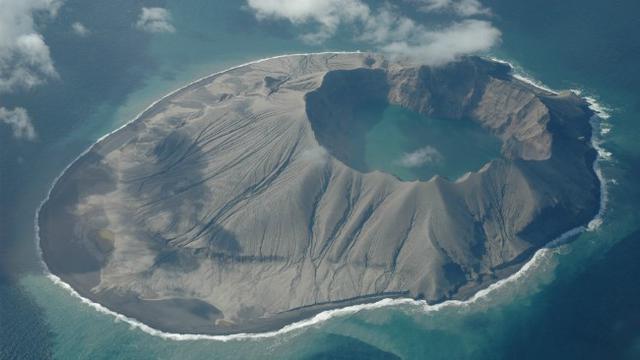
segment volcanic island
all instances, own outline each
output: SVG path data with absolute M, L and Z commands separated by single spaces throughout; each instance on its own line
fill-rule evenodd
M 206 77 L 161 99 L 127 125 L 100 140 L 68 167 L 52 188 L 38 215 L 40 245 L 47 268 L 82 296 L 154 328 L 173 333 L 223 334 L 269 332 L 326 310 L 390 298 L 424 299 L 429 303 L 465 298 L 520 269 L 538 249 L 565 232 L 589 222 L 599 210 L 600 184 L 593 167 L 597 154 L 591 144 L 591 111 L 584 99 L 570 92 L 552 93 L 515 78 L 509 65 L 474 56 L 436 67 L 409 64 L 372 53 L 326 53 L 282 56 L 255 62 Z M 383 171 L 363 167 L 363 137 L 376 123 L 354 115 L 359 107 L 374 103 L 391 105 L 458 124 L 472 122 L 500 143 L 498 156 L 454 179 L 441 176 L 408 181 Z

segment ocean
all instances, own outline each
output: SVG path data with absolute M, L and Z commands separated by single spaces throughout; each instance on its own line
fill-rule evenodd
M 42 29 L 60 77 L 33 91 L 2 96 L 2 106 L 23 106 L 29 110 L 39 135 L 35 142 L 13 142 L 5 132 L 0 133 L 0 359 L 254 359 L 263 358 L 292 359 L 640 359 L 640 188 L 637 180 L 640 175 L 640 67 L 640 37 L 639 2 L 633 0 L 604 2 L 592 0 L 540 1 L 486 0 L 482 2 L 493 10 L 492 21 L 502 32 L 502 42 L 488 55 L 511 62 L 519 73 L 554 89 L 573 89 L 592 99 L 603 113 L 594 123 L 602 149 L 600 167 L 607 184 L 607 201 L 600 225 L 542 251 L 518 275 L 469 302 L 434 306 L 412 301 L 390 302 L 325 314 L 273 334 L 202 339 L 191 336 L 162 336 L 89 306 L 43 273 L 35 241 L 33 216 L 55 178 L 74 159 L 100 137 L 124 124 L 158 98 L 202 76 L 253 60 L 281 54 L 339 50 L 368 49 L 341 36 L 316 47 L 299 41 L 295 28 L 276 22 L 260 23 L 238 3 L 229 1 L 89 1 L 69 0 L 60 10 L 59 15 Z M 172 12 L 176 34 L 145 34 L 133 28 L 141 5 L 164 6 Z M 71 33 L 70 24 L 78 20 L 91 28 L 91 36 L 81 38 Z

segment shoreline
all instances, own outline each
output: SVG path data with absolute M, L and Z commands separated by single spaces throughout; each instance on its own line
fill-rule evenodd
M 363 310 L 402 305 L 421 306 L 425 312 L 437 311 L 445 307 L 470 305 L 485 297 L 505 285 L 516 281 L 535 268 L 550 250 L 555 246 L 560 245 L 569 238 L 586 231 L 592 231 L 598 228 L 602 222 L 602 217 L 606 208 L 607 198 L 606 181 L 599 166 L 599 162 L 607 159 L 606 151 L 600 147 L 601 142 L 596 131 L 601 129 L 597 119 L 605 120 L 608 116 L 603 107 L 599 105 L 595 99 L 581 96 L 589 105 L 594 114 L 590 121 L 592 130 L 591 144 L 598 154 L 593 164 L 593 168 L 600 182 L 600 206 L 596 215 L 589 223 L 570 230 L 549 242 L 542 248 L 538 250 L 512 274 L 488 285 L 464 300 L 448 300 L 431 305 L 425 301 L 406 298 L 385 298 L 376 302 L 353 305 L 323 311 L 309 318 L 293 322 L 275 331 L 252 333 L 241 333 L 226 335 L 184 334 L 166 332 L 156 329 L 137 320 L 116 312 L 83 296 L 69 284 L 50 271 L 48 266 L 44 261 L 40 238 L 39 215 L 44 205 L 49 199 L 52 191 L 59 181 L 74 164 L 108 137 L 126 128 L 167 98 L 208 79 L 242 67 L 273 59 L 291 56 L 301 56 L 315 54 L 347 54 L 360 53 L 360 51 L 344 51 L 340 52 L 327 52 L 278 55 L 249 62 L 205 76 L 169 93 L 152 103 L 131 120 L 114 130 L 102 136 L 71 162 L 54 180 L 45 198 L 36 209 L 34 230 L 37 250 L 44 269 L 44 273 L 51 281 L 99 312 L 114 316 L 116 320 L 124 322 L 151 335 L 173 340 L 214 340 L 223 341 L 272 337 L 326 321 L 334 317 L 350 315 Z M 512 70 L 513 77 L 545 91 L 558 93 L 554 90 L 544 87 L 533 80 L 517 74 L 514 66 L 502 60 L 489 58 L 491 60 L 508 64 Z

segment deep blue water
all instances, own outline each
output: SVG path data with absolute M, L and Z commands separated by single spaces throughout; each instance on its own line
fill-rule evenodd
M 295 28 L 278 22 L 260 24 L 236 1 L 180 1 L 70 0 L 61 8 L 59 16 L 45 25 L 44 34 L 61 78 L 34 90 L 1 97 L 3 106 L 23 106 L 29 110 L 40 136 L 37 142 L 15 142 L 3 127 L 0 131 L 0 359 L 90 358 L 95 359 L 133 358 L 140 359 L 270 358 L 363 359 L 384 358 L 473 359 L 640 359 L 640 190 L 637 185 L 640 174 L 640 66 L 640 1 L 551 0 L 528 1 L 484 0 L 494 13 L 493 22 L 503 33 L 502 42 L 492 54 L 512 61 L 531 76 L 554 88 L 579 88 L 610 108 L 610 132 L 603 137 L 603 145 L 613 156 L 602 165 L 606 177 L 616 182 L 609 185 L 609 203 L 602 227 L 549 252 L 535 269 L 477 303 L 464 308 L 447 308 L 429 313 L 417 306 L 403 306 L 365 311 L 272 338 L 237 341 L 173 341 L 154 337 L 88 307 L 43 276 L 34 244 L 33 215 L 54 177 L 83 150 L 103 134 L 123 124 L 158 97 L 200 76 L 249 60 L 283 53 L 364 48 L 341 38 L 320 46 L 308 46 L 297 40 Z M 176 34 L 148 35 L 132 28 L 142 4 L 166 6 L 173 14 Z M 73 21 L 81 21 L 93 30 L 91 37 L 79 38 L 68 29 Z

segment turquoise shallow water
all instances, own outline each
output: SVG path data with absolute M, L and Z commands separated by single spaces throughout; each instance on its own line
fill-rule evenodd
M 141 4 L 123 0 L 105 1 L 67 1 L 57 18 L 43 30 L 61 79 L 30 93 L 4 96 L 3 105 L 28 107 L 41 137 L 34 143 L 16 143 L 0 132 L 0 359 L 90 358 L 97 359 L 319 358 L 536 359 L 640 359 L 640 261 L 640 192 L 636 183 L 640 173 L 640 97 L 637 90 L 640 86 L 640 47 L 638 14 L 640 3 L 631 0 L 614 2 L 541 0 L 536 2 L 493 0 L 483 2 L 494 10 L 493 22 L 503 31 L 503 41 L 493 54 L 511 61 L 552 88 L 579 88 L 609 108 L 610 118 L 602 125 L 611 131 L 603 135 L 603 145 L 612 157 L 601 165 L 610 182 L 608 207 L 600 230 L 584 233 L 568 244 L 549 250 L 528 273 L 472 305 L 434 310 L 418 305 L 400 305 L 338 317 L 307 328 L 264 339 L 227 341 L 174 341 L 152 336 L 85 305 L 42 275 L 33 238 L 33 213 L 54 179 L 64 167 L 97 138 L 124 123 L 158 97 L 198 77 L 249 60 L 284 53 L 328 50 L 351 50 L 360 46 L 339 39 L 316 48 L 298 42 L 294 29 L 278 23 L 259 24 L 235 2 L 213 1 L 163 2 L 174 14 L 175 34 L 147 35 L 132 29 Z M 93 37 L 79 39 L 68 30 L 71 22 L 80 20 L 92 28 Z

